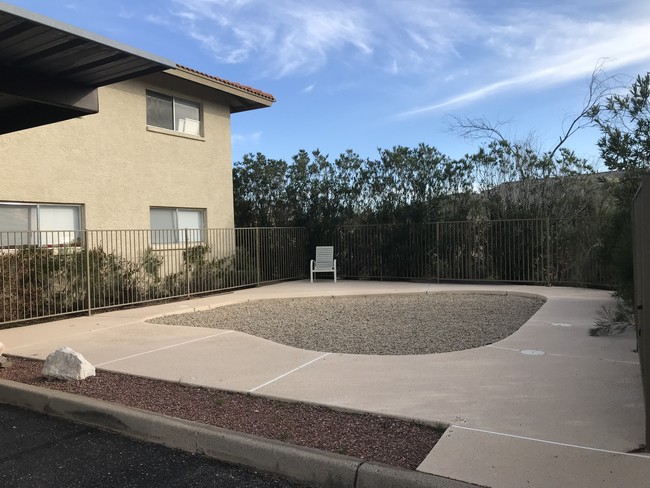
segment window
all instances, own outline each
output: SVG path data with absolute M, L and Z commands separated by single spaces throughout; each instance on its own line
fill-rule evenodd
M 171 130 L 187 134 L 201 136 L 201 131 L 200 104 L 192 101 L 166 95 L 151 91 L 147 91 L 147 125 Z
M 187 238 L 189 243 L 203 242 L 205 222 L 204 216 L 205 212 L 203 209 L 169 208 L 152 207 L 150 211 L 151 233 L 151 240 L 152 244 L 164 244 L 185 243 L 185 231 L 187 228 Z
M 27 204 L 21 203 L 8 203 L 0 202 L 0 245 L 4 247 L 8 246 L 33 245 L 56 246 L 73 244 L 77 243 L 80 237 L 81 219 L 81 207 L 76 205 Z

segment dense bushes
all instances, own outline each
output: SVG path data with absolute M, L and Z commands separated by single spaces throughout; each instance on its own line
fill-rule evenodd
M 233 256 L 223 257 L 210 257 L 210 247 L 203 245 L 189 248 L 182 253 L 183 257 L 180 269 L 165 273 L 161 271 L 164 259 L 150 248 L 145 249 L 139 258 L 131 260 L 114 252 L 108 252 L 100 248 L 86 250 L 81 247 L 44 248 L 30 247 L 4 250 L 0 255 L 0 303 L 2 307 L 0 323 L 64 314 L 141 302 L 147 300 L 166 298 L 252 284 L 255 276 L 255 268 L 237 269 L 238 256 L 244 251 L 237 250 Z

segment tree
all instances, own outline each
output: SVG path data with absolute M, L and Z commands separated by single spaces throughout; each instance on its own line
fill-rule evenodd
M 609 182 L 609 189 L 617 204 L 613 211 L 604 236 L 604 249 L 603 258 L 618 279 L 618 293 L 624 300 L 633 300 L 632 223 L 630 216 L 634 196 L 640 184 L 641 177 L 650 171 L 650 72 L 636 78 L 626 94 L 616 94 L 609 96 L 604 104 L 593 110 L 592 117 L 600 129 L 602 135 L 598 142 L 601 157 L 610 170 L 618 172 L 618 179 Z
M 341 217 L 342 222 L 348 224 L 361 223 L 370 211 L 370 203 L 371 199 L 370 190 L 368 184 L 370 161 L 362 158 L 356 153 L 349 149 L 337 158 L 334 163 L 336 174 L 336 179 L 334 183 L 334 193 L 339 198 Z
M 618 186 L 614 190 L 614 195 L 622 207 L 629 209 L 640 182 L 641 177 L 649 172 L 650 164 L 650 72 L 643 76 L 639 75 L 629 89 L 629 93 L 622 95 L 616 94 L 608 97 L 604 105 L 593 110 L 592 116 L 601 131 L 602 135 L 598 142 L 601 156 L 608 169 L 621 172 Z
M 511 218 L 573 218 L 590 216 L 594 214 L 600 203 L 602 194 L 597 191 L 598 181 L 588 175 L 594 172 L 585 159 L 577 157 L 574 152 L 566 148 L 560 148 L 553 156 L 551 152 L 539 152 L 529 139 L 512 142 L 505 140 L 492 140 L 477 152 L 464 158 L 471 170 L 476 192 L 473 206 L 468 217 L 473 218 L 504 219 Z
M 579 130 L 596 124 L 594 116 L 618 83 L 618 76 L 604 76 L 604 62 L 600 62 L 592 73 L 585 98 L 577 113 L 566 118 L 556 143 L 544 149 L 533 132 L 523 138 L 511 139 L 505 135 L 504 130 L 508 123 L 490 121 L 480 117 L 455 118 L 450 129 L 468 139 L 488 142 L 476 154 L 464 156 L 471 167 L 478 195 L 473 213 L 493 218 L 578 217 L 593 215 L 604 203 L 604 193 L 598 189 L 598 183 L 593 177 L 583 176 L 594 172 L 591 166 L 567 147 L 568 140 Z
M 244 155 L 242 162 L 236 162 L 233 169 L 233 186 L 235 217 L 235 222 L 238 227 L 259 226 L 282 226 L 288 224 L 286 209 L 287 164 L 284 160 L 268 159 L 261 153 Z
M 369 213 L 376 221 L 384 223 L 415 223 L 428 222 L 440 219 L 444 201 L 465 194 L 471 187 L 470 175 L 465 162 L 452 160 L 434 147 L 421 143 L 414 148 L 396 146 L 391 149 L 378 149 L 380 158 L 369 162 L 364 183 L 369 204 Z

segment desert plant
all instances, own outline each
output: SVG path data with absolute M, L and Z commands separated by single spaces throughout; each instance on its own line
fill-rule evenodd
M 206 260 L 207 256 L 209 256 L 211 249 L 208 245 L 197 245 L 188 248 L 187 250 L 183 251 L 183 259 L 188 263 L 191 268 L 200 266 L 204 264 Z
M 146 274 L 153 278 L 155 282 L 160 281 L 160 269 L 163 263 L 164 258 L 156 253 L 151 247 L 148 247 L 143 253 L 140 260 L 141 265 Z
M 633 310 L 629 302 L 619 297 L 614 304 L 603 305 L 598 313 L 598 318 L 596 319 L 595 326 L 589 329 L 590 336 L 600 336 L 621 334 L 626 331 L 628 327 L 634 327 L 634 315 Z

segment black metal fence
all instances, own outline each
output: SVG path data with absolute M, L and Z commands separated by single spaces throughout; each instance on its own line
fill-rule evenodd
M 192 229 L 161 231 L 141 230 L 100 231 L 0 232 L 0 324 L 4 324 L 96 310 L 263 284 L 304 277 L 307 269 L 307 232 L 301 228 L 233 228 L 227 229 Z
M 304 228 L 233 228 L 215 229 L 28 232 L 0 232 L 0 324 L 32 320 L 231 289 L 306 277 L 312 249 L 307 249 L 308 236 Z M 614 284 L 601 265 L 600 226 L 597 220 L 555 219 L 524 219 L 514 220 L 428 223 L 424 224 L 342 226 L 329 233 L 329 242 L 318 242 L 335 246 L 339 277 L 358 279 L 401 279 L 441 281 L 488 281 L 585 286 L 608 286 Z
M 490 281 L 587 286 L 612 286 L 613 281 L 601 264 L 600 224 L 594 220 L 562 219 L 522 219 L 518 220 L 447 222 L 420 224 L 361 225 L 338 227 L 332 234 L 328 243 L 335 246 L 339 274 L 344 278 L 371 279 L 413 279 L 455 281 Z

